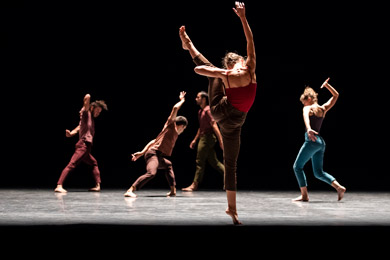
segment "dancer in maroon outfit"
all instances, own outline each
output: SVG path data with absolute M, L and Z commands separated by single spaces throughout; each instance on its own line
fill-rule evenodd
M 63 183 L 70 172 L 74 170 L 77 165 L 81 162 L 83 162 L 93 167 L 92 172 L 96 183 L 95 187 L 91 188 L 90 191 L 100 191 L 100 173 L 96 159 L 91 155 L 91 151 L 95 129 L 94 118 L 98 117 L 103 109 L 107 111 L 107 106 L 103 100 L 99 100 L 92 103 L 90 103 L 90 95 L 86 94 L 84 98 L 84 103 L 82 108 L 80 112 L 80 122 L 78 126 L 74 129 L 72 131 L 66 130 L 66 137 L 71 137 L 79 133 L 79 141 L 75 144 L 76 149 L 69 163 L 62 172 L 60 177 L 57 183 L 57 187 L 55 188 L 55 192 L 65 193 L 67 192 L 63 187 Z

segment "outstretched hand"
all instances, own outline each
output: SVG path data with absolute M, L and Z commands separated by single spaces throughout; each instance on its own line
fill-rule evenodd
M 70 131 L 71 130 L 66 129 L 66 137 L 72 137 L 73 136 Z
M 179 97 L 180 100 L 183 100 L 186 94 L 186 92 L 185 91 L 181 91 Z
M 240 2 L 236 1 L 235 4 L 235 8 L 233 8 L 234 11 L 240 18 L 245 17 L 245 6 L 243 2 Z
M 140 152 L 135 152 L 137 153 L 133 153 L 132 156 L 132 161 L 135 161 L 139 159 L 143 154 Z

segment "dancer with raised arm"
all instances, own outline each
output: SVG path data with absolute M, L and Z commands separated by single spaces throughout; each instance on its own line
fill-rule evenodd
M 256 58 L 255 49 L 252 32 L 246 18 L 246 9 L 244 3 L 236 2 L 233 9 L 239 18 L 242 24 L 246 40 L 247 58 L 232 52 L 227 53 L 223 60 L 224 68 L 217 68 L 204 57 L 195 47 L 188 35 L 184 26 L 180 28 L 179 33 L 182 43 L 183 49 L 188 50 L 192 58 L 196 65 L 195 72 L 200 75 L 208 77 L 209 83 L 208 91 L 211 113 L 214 119 L 218 123 L 222 135 L 225 172 L 224 185 L 227 195 L 228 208 L 225 213 L 231 216 L 234 224 L 242 224 L 238 217 L 236 202 L 237 180 L 236 178 L 237 162 L 240 148 L 240 141 L 241 129 L 245 121 L 247 114 L 251 107 L 255 99 L 256 91 L 257 87 L 255 69 L 256 69 Z
M 93 142 L 93 138 L 95 133 L 95 127 L 94 118 L 97 118 L 103 110 L 107 110 L 107 106 L 103 100 L 98 100 L 94 102 L 90 103 L 91 96 L 88 94 L 86 94 L 83 100 L 83 106 L 80 112 L 80 122 L 78 126 L 71 131 L 66 129 L 66 137 L 71 137 L 79 133 L 79 140 L 75 146 L 75 151 L 68 164 L 62 172 L 55 188 L 55 192 L 64 193 L 68 192 L 63 188 L 63 183 L 70 172 L 73 171 L 80 162 L 83 162 L 93 167 L 92 171 L 96 185 L 89 191 L 100 191 L 100 184 L 101 182 L 100 173 L 96 159 L 91 155 L 91 151 Z
M 301 95 L 300 100 L 304 106 L 303 111 L 303 118 L 306 129 L 305 136 L 305 141 L 298 154 L 293 167 L 302 195 L 292 200 L 295 201 L 309 201 L 306 178 L 303 169 L 305 165 L 311 158 L 314 175 L 316 178 L 329 184 L 336 189 L 338 196 L 338 200 L 342 199 L 346 190 L 346 188 L 340 185 L 333 176 L 323 171 L 323 161 L 325 149 L 325 141 L 319 134 L 325 115 L 335 104 L 340 94 L 328 83 L 329 78 L 322 84 L 321 88 L 326 88 L 331 92 L 332 96 L 327 102 L 320 106 L 318 103 L 317 93 L 310 87 L 306 87 L 303 94 Z
M 170 187 L 170 191 L 167 196 L 176 196 L 176 184 L 175 177 L 171 161 L 165 158 L 171 156 L 174 146 L 179 135 L 184 131 L 188 124 L 187 119 L 183 116 L 176 116 L 179 110 L 185 101 L 186 92 L 182 91 L 179 96 L 180 101 L 174 105 L 168 118 L 162 130 L 157 137 L 148 143 L 143 149 L 144 150 L 132 154 L 132 161 L 135 161 L 142 156 L 144 156 L 146 163 L 146 173 L 138 178 L 127 191 L 123 196 L 136 198 L 137 196 L 134 191 L 138 190 L 144 186 L 149 181 L 155 177 L 158 169 L 165 170 L 165 174 Z

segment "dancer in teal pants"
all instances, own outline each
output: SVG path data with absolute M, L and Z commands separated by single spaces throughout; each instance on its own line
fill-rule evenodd
M 326 145 L 324 140 L 319 134 L 323 120 L 326 114 L 334 105 L 338 99 L 339 93 L 328 83 L 329 78 L 322 84 L 321 88 L 326 87 L 331 92 L 332 96 L 323 106 L 318 105 L 317 93 L 311 87 L 306 87 L 303 94 L 301 95 L 300 100 L 304 106 L 303 111 L 303 116 L 306 129 L 305 137 L 305 141 L 298 154 L 293 167 L 302 195 L 292 201 L 309 201 L 306 178 L 303 169 L 305 165 L 311 158 L 314 175 L 317 178 L 327 183 L 336 189 L 338 194 L 338 200 L 342 199 L 346 190 L 346 188 L 340 185 L 333 176 L 323 171 L 323 159 Z

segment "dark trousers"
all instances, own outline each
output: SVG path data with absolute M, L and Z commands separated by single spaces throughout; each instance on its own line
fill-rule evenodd
M 169 186 L 176 186 L 175 177 L 171 161 L 163 157 L 160 151 L 149 149 L 145 154 L 146 168 L 147 172 L 141 176 L 134 182 L 132 186 L 137 190 L 143 187 L 145 184 L 156 176 L 158 170 L 165 170 L 165 173 Z
M 100 175 L 100 173 L 96 159 L 91 155 L 91 152 L 92 144 L 83 140 L 79 140 L 76 144 L 75 147 L 75 151 L 70 161 L 63 171 L 62 172 L 60 177 L 57 183 L 58 185 L 62 185 L 66 178 L 69 173 L 75 169 L 77 165 L 81 162 L 83 162 L 93 167 L 92 171 L 96 184 L 101 182 Z
M 201 136 L 198 143 L 197 147 L 196 166 L 194 181 L 198 183 L 202 182 L 205 171 L 206 161 L 215 169 L 220 173 L 224 175 L 224 165 L 218 160 L 216 152 L 214 149 L 214 147 L 217 141 L 216 137 L 213 133 L 209 133 Z
M 223 83 L 221 79 L 208 77 L 209 82 L 208 91 L 211 113 L 214 119 L 219 125 L 224 147 L 224 164 L 225 168 L 224 183 L 224 189 L 227 190 L 233 191 L 237 190 L 237 180 L 236 175 L 237 163 L 240 147 L 240 142 L 241 128 L 245 121 L 247 113 L 238 110 L 229 103 L 225 94 Z M 203 65 L 214 66 L 201 54 L 192 59 L 196 65 Z

